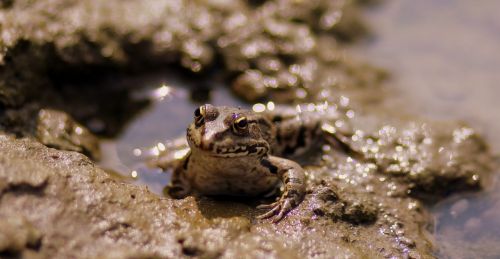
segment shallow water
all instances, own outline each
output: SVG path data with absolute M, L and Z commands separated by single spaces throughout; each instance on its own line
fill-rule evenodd
M 500 151 L 500 104 L 497 100 L 500 95 L 500 66 L 500 17 L 497 13 L 500 8 L 500 1 L 494 0 L 471 1 L 467 0 L 417 1 L 406 0 L 400 1 L 386 1 L 380 6 L 368 11 L 367 15 L 374 36 L 372 40 L 355 48 L 355 54 L 360 55 L 362 60 L 387 68 L 393 76 L 389 86 L 396 94 L 397 98 L 390 99 L 388 105 L 395 107 L 405 106 L 408 112 L 442 120 L 447 119 L 465 121 L 485 135 L 495 153 Z M 143 166 L 144 156 L 151 152 L 148 148 L 166 140 L 184 135 L 185 126 L 192 120 L 192 111 L 200 104 L 190 100 L 189 81 L 172 74 L 151 74 L 151 80 L 147 80 L 150 91 L 137 93 L 137 98 L 150 98 L 154 103 L 127 126 L 117 141 L 103 142 L 104 159 L 103 166 L 123 174 L 132 175 L 139 184 L 146 184 L 153 192 L 160 193 L 169 180 L 169 175 Z M 488 191 L 467 196 L 461 195 L 447 199 L 432 209 L 436 222 L 437 243 L 440 248 L 439 257 L 462 258 L 500 258 L 500 209 L 500 189 L 498 184 L 491 183 Z M 219 105 L 246 106 L 234 98 L 225 87 L 217 87 L 211 94 L 210 102 Z M 143 125 L 155 125 L 150 128 Z
M 480 131 L 486 138 L 495 154 L 500 152 L 500 103 L 500 27 L 500 1 L 494 0 L 471 1 L 467 0 L 444 0 L 440 1 L 426 0 L 413 1 L 409 0 L 400 1 L 393 0 L 384 2 L 381 6 L 366 12 L 374 33 L 374 39 L 356 50 L 364 59 L 387 68 L 393 75 L 390 85 L 397 93 L 398 98 L 394 100 L 394 106 L 404 105 L 412 113 L 438 119 L 462 120 Z M 498 181 L 489 183 L 488 191 L 466 197 L 461 195 L 447 199 L 436 206 L 432 210 L 436 220 L 437 243 L 441 250 L 438 255 L 444 258 L 500 258 L 500 185 Z
M 156 193 L 161 194 L 164 186 L 170 181 L 170 172 L 163 173 L 160 169 L 152 169 L 145 166 L 144 161 L 155 152 L 151 148 L 174 138 L 184 136 L 186 127 L 192 120 L 194 111 L 202 102 L 195 102 L 192 97 L 194 86 L 188 79 L 176 74 L 165 72 L 159 72 L 149 75 L 142 85 L 137 85 L 138 92 L 132 95 L 139 99 L 150 99 L 152 104 L 128 124 L 116 140 L 103 141 L 101 148 L 104 156 L 101 163 L 102 168 L 110 169 L 122 175 L 130 176 L 139 184 L 147 185 L 149 189 Z M 233 97 L 227 88 L 220 85 L 214 85 L 210 95 L 210 103 L 217 105 L 237 106 L 244 107 L 249 106 Z

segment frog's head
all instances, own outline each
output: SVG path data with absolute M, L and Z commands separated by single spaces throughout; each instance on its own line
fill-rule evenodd
M 225 157 L 260 156 L 268 153 L 270 148 L 269 142 L 272 135 L 272 125 L 268 120 L 261 116 L 250 111 L 231 107 L 216 107 L 209 104 L 205 104 L 196 109 L 194 113 L 194 119 L 187 129 L 187 140 L 192 150 L 203 152 L 210 156 Z

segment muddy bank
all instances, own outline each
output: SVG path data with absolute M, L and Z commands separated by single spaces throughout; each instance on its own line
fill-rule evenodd
M 433 255 L 432 221 L 422 203 L 414 194 L 424 194 L 436 198 L 441 197 L 441 190 L 417 188 L 421 183 L 402 171 L 397 173 L 384 167 L 384 163 L 356 160 L 337 150 L 326 150 L 321 162 L 306 167 L 308 173 L 307 194 L 304 202 L 278 224 L 254 218 L 262 212 L 254 208 L 263 201 L 258 199 L 234 200 L 225 198 L 191 197 L 181 200 L 160 197 L 147 189 L 111 177 L 85 156 L 75 152 L 61 151 L 49 148 L 32 139 L 19 139 L 2 134 L 0 141 L 0 194 L 0 213 L 5 220 L 1 226 L 0 245 L 2 255 L 38 255 L 42 258 L 93 257 L 111 256 L 118 258 L 175 257 L 230 258 L 244 254 L 249 257 L 294 258 L 312 257 L 327 258 L 333 255 L 352 258 L 367 257 L 395 257 L 429 258 Z M 419 161 L 430 177 L 420 176 L 428 181 L 431 187 L 439 185 L 451 192 L 467 188 L 478 188 L 478 181 L 486 175 L 476 163 L 487 161 L 488 156 L 475 137 L 465 137 L 458 147 L 478 150 L 477 160 L 458 160 L 458 168 L 453 175 L 443 168 L 438 172 L 431 170 L 440 164 Z M 452 143 L 449 128 L 431 125 L 435 134 L 427 137 L 438 144 Z M 406 139 L 395 132 L 386 134 L 400 140 Z M 384 150 L 379 156 L 394 156 L 389 152 Z M 460 158 L 457 146 L 452 152 Z M 403 136 L 409 131 L 401 127 Z M 474 174 L 466 173 L 473 168 Z M 412 146 L 413 140 L 405 142 Z M 410 156 L 410 161 L 418 161 Z
M 359 37 L 364 27 L 356 14 L 359 6 L 327 1 L 253 1 L 249 2 L 191 1 L 47 1 L 6 1 L 1 8 L 0 70 L 0 214 L 4 220 L 0 226 L 0 256 L 79 257 L 162 257 L 232 258 L 236 256 L 283 258 L 371 257 L 400 257 L 427 258 L 433 255 L 432 222 L 423 205 L 423 201 L 432 203 L 451 193 L 466 190 L 479 190 L 488 177 L 491 160 L 487 146 L 472 128 L 463 125 L 435 123 L 380 109 L 371 109 L 385 98 L 380 83 L 388 76 L 384 71 L 345 57 L 342 45 Z M 261 212 L 254 208 L 262 200 L 236 200 L 190 197 L 179 201 L 153 194 L 146 188 L 113 178 L 96 166 L 94 162 L 79 152 L 98 159 L 97 136 L 115 136 L 127 121 L 147 105 L 147 101 L 132 100 L 131 91 L 136 85 L 114 88 L 106 84 L 106 80 L 116 81 L 128 74 L 136 74 L 157 66 L 165 66 L 169 70 L 181 71 L 197 83 L 218 80 L 231 87 L 236 94 L 246 100 L 297 103 L 312 101 L 337 106 L 341 119 L 329 123 L 327 129 L 341 130 L 344 150 L 324 145 L 320 154 L 303 164 L 308 172 L 307 194 L 304 202 L 277 225 L 254 218 Z
M 183 1 L 165 2 L 152 0 L 136 2 L 64 1 L 47 0 L 34 3 L 27 1 L 14 1 L 1 10 L 2 31 L 0 43 L 0 60 L 3 68 L 1 102 L 8 106 L 18 106 L 27 100 L 42 98 L 34 94 L 35 90 L 75 76 L 81 80 L 120 68 L 130 71 L 168 64 L 175 64 L 197 74 L 210 72 L 212 68 L 222 65 L 227 73 L 229 82 L 242 97 L 251 100 L 267 96 L 271 93 L 287 92 L 287 99 L 304 96 L 321 78 L 312 69 L 324 63 L 333 71 L 343 74 L 346 82 L 367 85 L 362 78 L 350 75 L 356 72 L 356 64 L 342 57 L 338 42 L 351 41 L 364 34 L 366 29 L 360 20 L 356 7 L 342 2 L 318 1 L 297 3 L 293 1 L 265 1 L 257 6 L 244 2 L 207 1 L 191 2 Z M 344 11 L 347 18 L 342 19 Z
M 146 189 L 111 179 L 105 172 L 98 168 L 87 158 L 77 153 L 53 150 L 28 139 L 16 139 L 2 135 L 0 145 L 2 154 L 0 176 L 2 181 L 0 211 L 6 221 L 19 221 L 16 235 L 9 235 L 9 225 L 2 228 L 2 254 L 6 255 L 20 253 L 24 255 L 37 254 L 43 257 L 55 256 L 60 258 L 75 257 L 93 257 L 111 255 L 119 258 L 136 255 L 140 257 L 155 256 L 163 257 L 196 256 L 209 258 L 220 257 L 228 258 L 244 254 L 250 257 L 263 256 L 274 258 L 314 257 L 318 256 L 339 255 L 351 257 L 410 254 L 414 257 L 423 257 L 430 254 L 430 245 L 422 233 L 422 226 L 428 219 L 421 214 L 419 206 L 415 205 L 411 213 L 398 214 L 399 210 L 406 210 L 409 205 L 419 203 L 408 198 L 399 198 L 390 204 L 379 205 L 366 195 L 367 203 L 350 194 L 358 191 L 348 186 L 337 187 L 327 180 L 311 186 L 312 192 L 300 207 L 279 224 L 253 219 L 258 212 L 247 202 L 187 198 L 183 200 L 174 200 L 156 196 Z M 386 233 L 380 233 L 381 225 L 386 227 Z M 385 211 L 379 216 L 379 210 Z

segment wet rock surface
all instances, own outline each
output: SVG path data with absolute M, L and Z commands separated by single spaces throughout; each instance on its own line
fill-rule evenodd
M 4 70 L 0 82 L 0 101 L 6 106 L 18 106 L 28 100 L 48 98 L 56 98 L 47 91 L 36 94 L 36 89 L 47 88 L 66 78 L 77 75 L 81 79 L 108 71 L 118 67 L 131 71 L 167 64 L 175 64 L 195 73 L 208 72 L 217 65 L 221 64 L 236 93 L 248 100 L 256 100 L 264 97 L 283 100 L 302 99 L 315 90 L 329 84 L 338 88 L 360 87 L 373 88 L 386 74 L 367 65 L 359 64 L 343 57 L 338 38 L 349 40 L 359 37 L 359 26 L 350 26 L 354 23 L 361 24 L 356 8 L 341 1 L 267 1 L 255 7 L 244 1 L 129 1 L 124 3 L 112 1 L 63 1 L 47 0 L 34 3 L 27 1 L 16 1 L 1 10 L 0 60 Z M 343 20 L 347 23 L 340 38 L 335 33 L 337 28 L 342 28 Z M 341 19 L 345 8 L 349 14 L 348 19 Z
M 4 184 L 1 189 L 0 212 L 23 221 L 26 227 L 19 229 L 20 240 L 15 240 L 9 235 L 10 244 L 2 250 L 7 255 L 35 252 L 42 256 L 71 257 L 92 257 L 108 255 L 125 256 L 132 255 L 170 257 L 187 256 L 231 258 L 242 253 L 251 257 L 265 256 L 274 258 L 321 257 L 340 255 L 353 257 L 409 254 L 419 258 L 429 254 L 431 247 L 420 234 L 422 224 L 429 220 L 416 210 L 409 214 L 399 215 L 398 210 L 405 210 L 411 198 L 398 198 L 398 203 L 371 205 L 347 193 L 357 191 L 348 185 L 338 188 L 323 186 L 317 188 L 312 185 L 312 194 L 308 196 L 301 206 L 278 224 L 254 219 L 258 213 L 251 201 L 237 201 L 190 197 L 183 200 L 175 200 L 159 197 L 144 188 L 114 180 L 81 154 L 48 148 L 30 139 L 16 139 L 2 134 L 0 145 L 2 154 L 0 166 L 0 179 Z M 387 226 L 386 233 L 380 233 L 380 226 Z M 7 236 L 9 229 L 1 228 L 2 233 Z M 37 240 L 41 242 L 37 246 L 29 245 Z
M 431 237 L 432 221 L 423 205 L 458 191 L 480 189 L 491 169 L 491 157 L 483 140 L 469 127 L 455 123 L 446 124 L 430 122 L 403 116 L 387 116 L 384 111 L 369 108 L 383 99 L 380 83 L 388 76 L 383 70 L 345 58 L 342 44 L 358 37 L 363 25 L 356 16 L 357 6 L 337 1 L 116 1 L 5 1 L 1 2 L 0 19 L 0 218 L 0 256 L 33 256 L 62 258 L 81 257 L 140 258 L 161 257 L 233 258 L 238 256 L 274 258 L 387 257 L 431 258 L 434 251 Z M 260 212 L 254 208 L 261 200 L 234 200 L 221 198 L 197 197 L 175 200 L 153 194 L 148 189 L 114 179 L 78 151 L 97 157 L 97 140 L 87 128 L 101 134 L 119 131 L 106 123 L 113 119 L 122 124 L 146 104 L 130 102 L 128 89 L 112 89 L 106 86 L 86 87 L 72 83 L 109 74 L 135 72 L 161 65 L 171 65 L 189 70 L 199 80 L 213 79 L 214 71 L 223 71 L 224 81 L 246 100 L 272 99 L 278 102 L 325 102 L 337 108 L 342 117 L 328 123 L 326 129 L 341 133 L 342 149 L 325 145 L 314 163 L 303 163 L 309 176 L 305 201 L 277 224 L 255 219 Z M 111 116 L 100 116 L 104 108 Z M 104 92 L 106 98 L 95 98 Z
M 37 120 L 36 133 L 35 134 L 39 141 L 47 146 L 63 150 L 76 151 L 88 155 L 98 161 L 100 155 L 97 136 L 95 136 L 87 129 L 82 125 L 74 121 L 70 116 L 63 112 L 47 109 L 43 109 L 39 111 Z
M 41 243 L 41 236 L 39 232 L 28 222 L 24 218 L 17 215 L 13 215 L 9 216 L 5 215 L 2 215 L 2 221 L 0 224 L 0 253 L 9 254 L 17 254 L 21 253 L 25 250 L 29 251 L 30 250 L 36 251 L 39 247 Z
M 59 151 L 48 148 L 32 139 L 18 139 L 4 134 L 1 138 L 0 182 L 1 188 L 0 212 L 28 223 L 19 238 L 5 241 L 4 255 L 35 253 L 44 257 L 48 256 L 65 257 L 78 256 L 91 257 L 112 255 L 119 258 L 132 255 L 168 257 L 189 256 L 212 258 L 220 257 L 229 258 L 244 253 L 250 257 L 262 256 L 279 258 L 324 257 L 339 255 L 350 257 L 377 257 L 408 256 L 416 258 L 432 257 L 433 247 L 429 235 L 432 228 L 432 223 L 421 201 L 407 195 L 411 181 L 401 179 L 383 171 L 377 173 L 376 164 L 354 160 L 338 150 L 326 151 L 320 165 L 308 166 L 308 193 L 303 203 L 278 224 L 255 219 L 260 212 L 254 208 L 261 201 L 202 197 L 191 197 L 181 200 L 160 197 L 150 192 L 146 188 L 115 180 L 84 156 L 75 152 Z M 455 192 L 453 184 L 461 181 L 442 182 L 440 178 L 440 184 Z M 427 194 L 435 198 L 440 197 L 441 193 L 428 189 Z M 10 228 L 3 228 L 1 232 L 10 237 Z M 477 171 L 481 177 L 486 176 L 483 171 Z M 29 241 L 32 235 L 35 241 Z

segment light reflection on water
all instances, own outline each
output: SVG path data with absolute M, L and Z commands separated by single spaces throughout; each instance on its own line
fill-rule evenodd
M 500 8 L 500 1 L 494 0 L 471 1 L 467 0 L 444 0 L 440 1 L 428 0 L 394 0 L 383 2 L 381 6 L 368 12 L 369 21 L 376 37 L 373 41 L 356 49 L 355 54 L 360 54 L 364 59 L 387 68 L 393 73 L 392 86 L 398 97 L 390 100 L 389 107 L 406 107 L 409 112 L 439 119 L 463 120 L 483 134 L 496 154 L 500 153 L 500 84 L 500 17 L 497 12 Z M 450 258 L 500 258 L 500 187 L 499 180 L 491 182 L 487 191 L 467 196 L 459 194 L 444 201 L 434 207 L 432 211 L 436 221 L 437 242 L 440 249 L 439 257 Z

